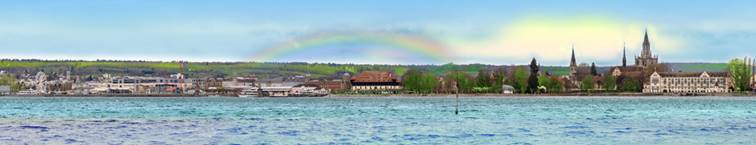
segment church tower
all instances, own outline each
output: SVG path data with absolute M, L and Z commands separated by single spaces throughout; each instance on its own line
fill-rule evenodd
M 577 72 L 577 65 L 575 55 L 575 49 L 573 44 L 572 48 L 572 52 L 570 64 L 569 69 L 570 67 L 570 76 L 576 76 Z
M 626 46 L 623 45 L 623 49 L 622 60 L 622 65 L 623 69 L 625 67 L 627 67 L 627 63 L 626 52 Z
M 638 57 L 636 57 L 636 66 L 645 67 L 650 66 L 648 65 L 653 65 L 658 63 L 658 58 L 652 54 L 650 46 L 650 42 L 648 36 L 648 32 L 647 30 L 645 31 L 644 40 L 642 46 L 642 51 L 640 56 Z

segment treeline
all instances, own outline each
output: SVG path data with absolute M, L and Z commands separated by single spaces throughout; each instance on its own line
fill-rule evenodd
M 754 66 L 756 63 L 753 59 L 749 58 L 745 58 L 743 59 L 732 59 L 728 64 L 727 70 L 731 76 L 733 83 L 734 91 L 739 92 L 753 91 L 752 85 Z
M 642 79 L 636 78 L 626 78 L 623 76 L 616 77 L 609 74 L 600 74 L 594 65 L 591 66 L 590 74 L 584 76 L 576 82 L 567 78 L 560 77 L 564 75 L 555 75 L 547 71 L 541 71 L 541 68 L 534 59 L 528 67 L 522 66 L 517 66 L 510 69 L 503 68 L 487 69 L 481 69 L 476 73 L 470 73 L 463 71 L 450 71 L 441 75 L 437 75 L 427 70 L 421 70 L 415 69 L 409 70 L 402 78 L 403 87 L 407 93 L 419 93 L 423 94 L 436 93 L 456 93 L 457 89 L 461 93 L 502 93 L 505 84 L 514 88 L 513 93 L 555 93 L 579 91 L 586 92 L 596 91 L 609 92 L 638 92 L 642 91 Z
M 538 82 L 538 76 L 529 76 L 529 74 L 538 74 L 536 73 L 528 73 L 524 66 L 517 66 L 512 72 L 503 67 L 484 69 L 480 69 L 475 73 L 471 73 L 460 68 L 447 68 L 448 70 L 445 74 L 439 75 L 431 71 L 414 69 L 408 70 L 402 78 L 403 88 L 409 93 L 419 93 L 423 94 L 434 93 L 501 93 L 504 85 L 509 85 L 514 87 L 516 91 L 520 93 L 533 92 L 538 88 L 532 86 L 539 86 L 541 82 L 545 85 L 556 88 L 560 88 L 564 85 L 552 82 L 561 82 L 559 81 L 548 81 L 552 79 L 558 79 L 555 77 L 549 77 L 543 81 Z M 528 70 L 535 72 L 539 71 L 537 65 Z

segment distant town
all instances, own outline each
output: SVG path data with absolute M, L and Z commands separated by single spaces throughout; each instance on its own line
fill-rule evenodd
M 674 65 L 669 63 L 660 63 L 661 58 L 652 52 L 651 44 L 646 31 L 640 54 L 629 59 L 624 47 L 622 59 L 617 66 L 598 67 L 593 63 L 579 63 L 574 50 L 579 48 L 572 47 L 568 67 L 541 66 L 534 57 L 529 65 L 500 66 L 479 64 L 463 65 L 450 64 L 442 65 L 365 65 L 343 64 L 277 63 L 238 62 L 234 63 L 218 62 L 163 62 L 100 60 L 94 61 L 60 60 L 30 60 L 8 59 L 0 60 L 0 95 L 9 96 L 221 96 L 248 97 L 316 97 L 334 95 L 439 95 L 462 94 L 510 95 L 519 94 L 560 95 L 611 94 L 644 95 L 705 95 L 752 94 L 756 85 L 754 60 L 747 57 L 733 59 L 729 62 L 703 71 L 676 69 Z M 634 64 L 629 64 L 628 59 L 634 60 Z

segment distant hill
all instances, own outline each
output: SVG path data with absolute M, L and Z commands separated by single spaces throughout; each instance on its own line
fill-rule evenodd
M 704 72 L 702 71 L 711 72 L 720 72 L 727 71 L 727 63 L 664 63 L 667 64 L 672 71 L 677 72 L 681 71 L 684 72 Z
M 398 65 L 344 64 L 322 63 L 309 63 L 293 62 L 285 63 L 263 62 L 186 62 L 185 68 L 184 72 L 191 77 L 220 77 L 244 75 L 256 75 L 264 77 L 271 77 L 295 75 L 310 75 L 314 77 L 324 77 L 333 76 L 339 73 L 356 73 L 368 70 L 390 71 L 395 73 L 401 75 L 408 70 L 414 69 L 431 72 L 438 75 L 442 75 L 451 71 L 463 71 L 474 76 L 480 70 L 492 70 L 500 68 L 504 68 L 508 71 L 512 71 L 514 67 L 523 67 L 527 69 L 526 65 L 503 65 L 469 64 L 460 65 L 456 64 L 432 65 Z M 0 61 L 0 69 L 8 72 L 33 74 L 39 71 L 62 73 L 68 71 L 75 75 L 97 75 L 105 73 L 120 75 L 159 76 L 168 76 L 169 74 L 178 73 L 180 68 L 179 62 L 135 61 L 62 61 L 36 60 L 12 60 L 4 59 Z M 726 71 L 727 63 L 665 63 L 674 71 L 697 72 L 706 71 L 711 72 L 722 71 Z M 569 75 L 569 67 L 565 66 L 541 66 L 541 70 L 556 76 Z M 607 66 L 596 67 L 600 73 L 608 72 L 611 67 Z
M 245 75 L 255 75 L 265 77 L 271 77 L 297 75 L 310 75 L 313 77 L 326 77 L 341 73 L 355 73 L 368 70 L 390 71 L 400 75 L 410 69 L 415 69 L 427 71 L 440 75 L 450 71 L 462 71 L 473 74 L 482 69 L 494 69 L 500 66 L 480 64 L 471 64 L 459 65 L 455 64 L 435 65 L 408 65 L 354 64 L 312 63 L 290 62 L 285 63 L 265 62 L 184 62 L 184 72 L 191 77 L 219 77 Z M 40 71 L 62 73 L 69 71 L 75 75 L 97 75 L 106 73 L 110 74 L 119 75 L 154 76 L 166 76 L 179 72 L 181 67 L 180 62 L 138 61 L 111 61 L 107 60 L 97 61 L 78 61 L 80 60 L 66 61 L 36 60 L 11 60 L 5 59 L 0 61 L 0 69 L 12 73 L 20 73 L 32 74 Z

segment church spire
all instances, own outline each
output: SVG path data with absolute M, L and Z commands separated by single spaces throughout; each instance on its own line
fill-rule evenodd
M 572 46 L 572 52 L 570 64 L 570 67 L 576 67 L 577 65 L 575 56 L 575 52 L 574 43 Z
M 623 47 L 622 62 L 622 67 L 627 67 L 626 51 L 626 44 L 623 43 Z
M 652 54 L 651 49 L 650 42 L 648 34 L 648 29 L 646 29 L 644 33 L 644 38 L 642 46 L 642 50 L 640 56 L 636 57 L 636 64 L 637 66 L 646 67 L 650 65 L 658 64 L 658 58 Z
M 646 58 L 651 58 L 653 57 L 651 53 L 650 46 L 650 42 L 648 36 L 648 30 L 646 29 L 645 31 L 643 44 L 642 48 L 641 57 Z

